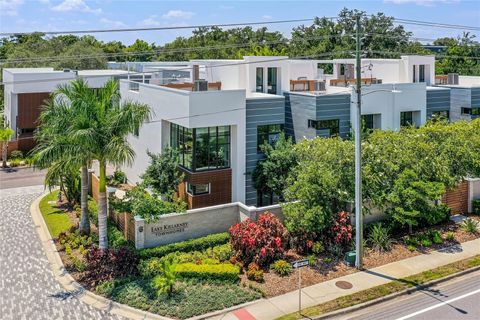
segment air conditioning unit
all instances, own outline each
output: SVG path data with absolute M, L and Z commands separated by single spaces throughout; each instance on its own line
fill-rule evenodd
M 458 73 L 448 73 L 447 84 L 458 85 L 459 83 L 459 77 Z
M 326 90 L 325 81 L 315 81 L 314 83 L 314 87 L 315 85 L 314 91 L 324 91 Z
M 208 81 L 202 79 L 200 80 L 195 80 L 194 82 L 194 86 L 193 90 L 196 91 L 208 91 Z
M 382 84 L 382 79 L 372 79 L 371 84 Z

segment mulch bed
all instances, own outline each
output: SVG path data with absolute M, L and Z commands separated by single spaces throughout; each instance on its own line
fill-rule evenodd
M 455 245 L 456 244 L 480 238 L 480 233 L 472 234 L 463 231 L 459 225 L 452 222 L 439 226 L 427 228 L 438 230 L 442 233 L 442 238 L 445 239 L 447 232 L 454 232 L 456 241 L 454 242 L 444 241 L 444 243 L 439 245 L 434 244 L 428 248 L 424 248 L 420 247 L 416 250 L 412 252 L 408 250 L 406 246 L 401 241 L 394 243 L 391 250 L 387 252 L 380 252 L 367 248 L 365 252 L 364 263 L 365 268 L 373 268 L 393 262 L 426 253 Z M 302 269 L 302 288 L 357 272 L 356 268 L 347 266 L 341 259 L 334 259 L 331 263 L 327 264 L 322 261 L 324 257 L 320 256 L 315 267 L 306 267 Z M 247 285 L 251 285 L 260 289 L 267 297 L 271 297 L 287 293 L 298 288 L 298 277 L 297 272 L 293 272 L 288 276 L 281 277 L 272 270 L 264 272 L 264 283 L 258 283 L 247 279 L 245 274 L 241 274 L 241 281 Z M 290 250 L 285 259 L 289 261 L 305 258 Z M 469 215 L 469 217 L 480 222 L 480 216 Z M 415 230 L 415 234 L 428 230 L 427 229 Z M 396 239 L 400 239 L 404 235 L 399 235 Z

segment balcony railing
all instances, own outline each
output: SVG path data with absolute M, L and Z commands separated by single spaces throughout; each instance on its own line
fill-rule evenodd
M 297 79 L 299 80 L 290 80 L 290 91 L 325 91 L 325 84 L 323 81 L 313 80 L 301 79 Z
M 444 85 L 448 84 L 448 75 L 436 75 L 435 78 L 435 84 L 438 85 Z
M 182 83 L 172 83 L 160 85 L 165 87 L 177 89 L 189 91 L 193 91 L 194 89 L 194 84 L 190 82 L 186 82 Z M 221 90 L 221 82 L 209 82 L 208 85 L 208 90 L 214 90 L 212 91 L 218 90 L 216 91 Z
M 358 79 L 352 78 L 354 79 L 331 79 L 330 82 L 330 86 L 342 86 L 346 87 L 350 85 L 355 85 L 357 80 Z M 374 84 L 378 84 L 382 83 L 382 79 L 370 78 L 361 78 L 361 83 L 364 85 Z

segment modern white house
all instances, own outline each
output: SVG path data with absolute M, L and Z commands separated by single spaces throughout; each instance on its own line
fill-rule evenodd
M 274 196 L 261 194 L 254 188 L 251 175 L 258 161 L 264 158 L 259 146 L 264 143 L 273 143 L 282 131 L 293 137 L 295 141 L 307 138 L 336 135 L 346 137 L 350 134 L 355 114 L 356 96 L 354 92 L 355 76 L 355 61 L 351 59 L 317 60 L 293 60 L 286 57 L 246 57 L 236 60 L 193 60 L 179 64 L 178 70 L 172 69 L 172 63 L 146 63 L 143 68 L 150 68 L 148 73 L 154 80 L 143 82 L 121 80 L 121 98 L 148 104 L 154 111 L 154 118 L 142 127 L 139 137 L 130 138 L 137 155 L 134 166 L 123 168 L 131 182 L 137 182 L 148 165 L 147 150 L 158 153 L 167 145 L 179 150 L 181 158 L 181 168 L 185 174 L 185 181 L 180 188 L 180 194 L 192 208 L 238 201 L 251 205 L 269 205 Z M 446 85 L 436 86 L 434 56 L 403 56 L 399 59 L 362 59 L 362 116 L 366 127 L 393 130 L 409 125 L 421 126 L 432 116 L 450 114 L 451 88 Z M 171 72 L 188 71 L 189 79 L 161 79 L 160 73 L 166 70 Z
M 83 70 L 79 71 L 67 70 L 62 70 L 58 71 L 51 68 L 3 68 L 4 96 L 4 102 L 5 108 L 4 112 L 5 122 L 15 133 L 11 140 L 18 140 L 16 148 L 25 152 L 31 150 L 35 143 L 33 137 L 33 133 L 37 125 L 37 121 L 41 112 L 41 108 L 44 102 L 59 85 L 66 84 L 79 77 L 86 79 L 91 88 L 99 88 L 103 86 L 108 79 L 126 77 L 127 72 L 119 70 Z

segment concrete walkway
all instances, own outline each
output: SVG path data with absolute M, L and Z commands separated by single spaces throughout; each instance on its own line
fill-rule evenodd
M 307 287 L 302 289 L 302 308 L 309 307 L 333 300 L 339 297 L 350 294 L 384 284 L 396 279 L 402 278 L 464 259 L 472 257 L 480 254 L 480 239 L 471 241 L 428 254 L 416 256 L 364 271 L 341 277 Z M 248 319 L 269 320 L 291 313 L 298 311 L 298 290 L 289 293 L 268 299 L 264 299 L 240 309 L 212 317 L 209 319 L 236 320 L 244 320 Z M 347 281 L 354 286 L 350 289 L 341 289 L 334 285 L 338 281 Z

